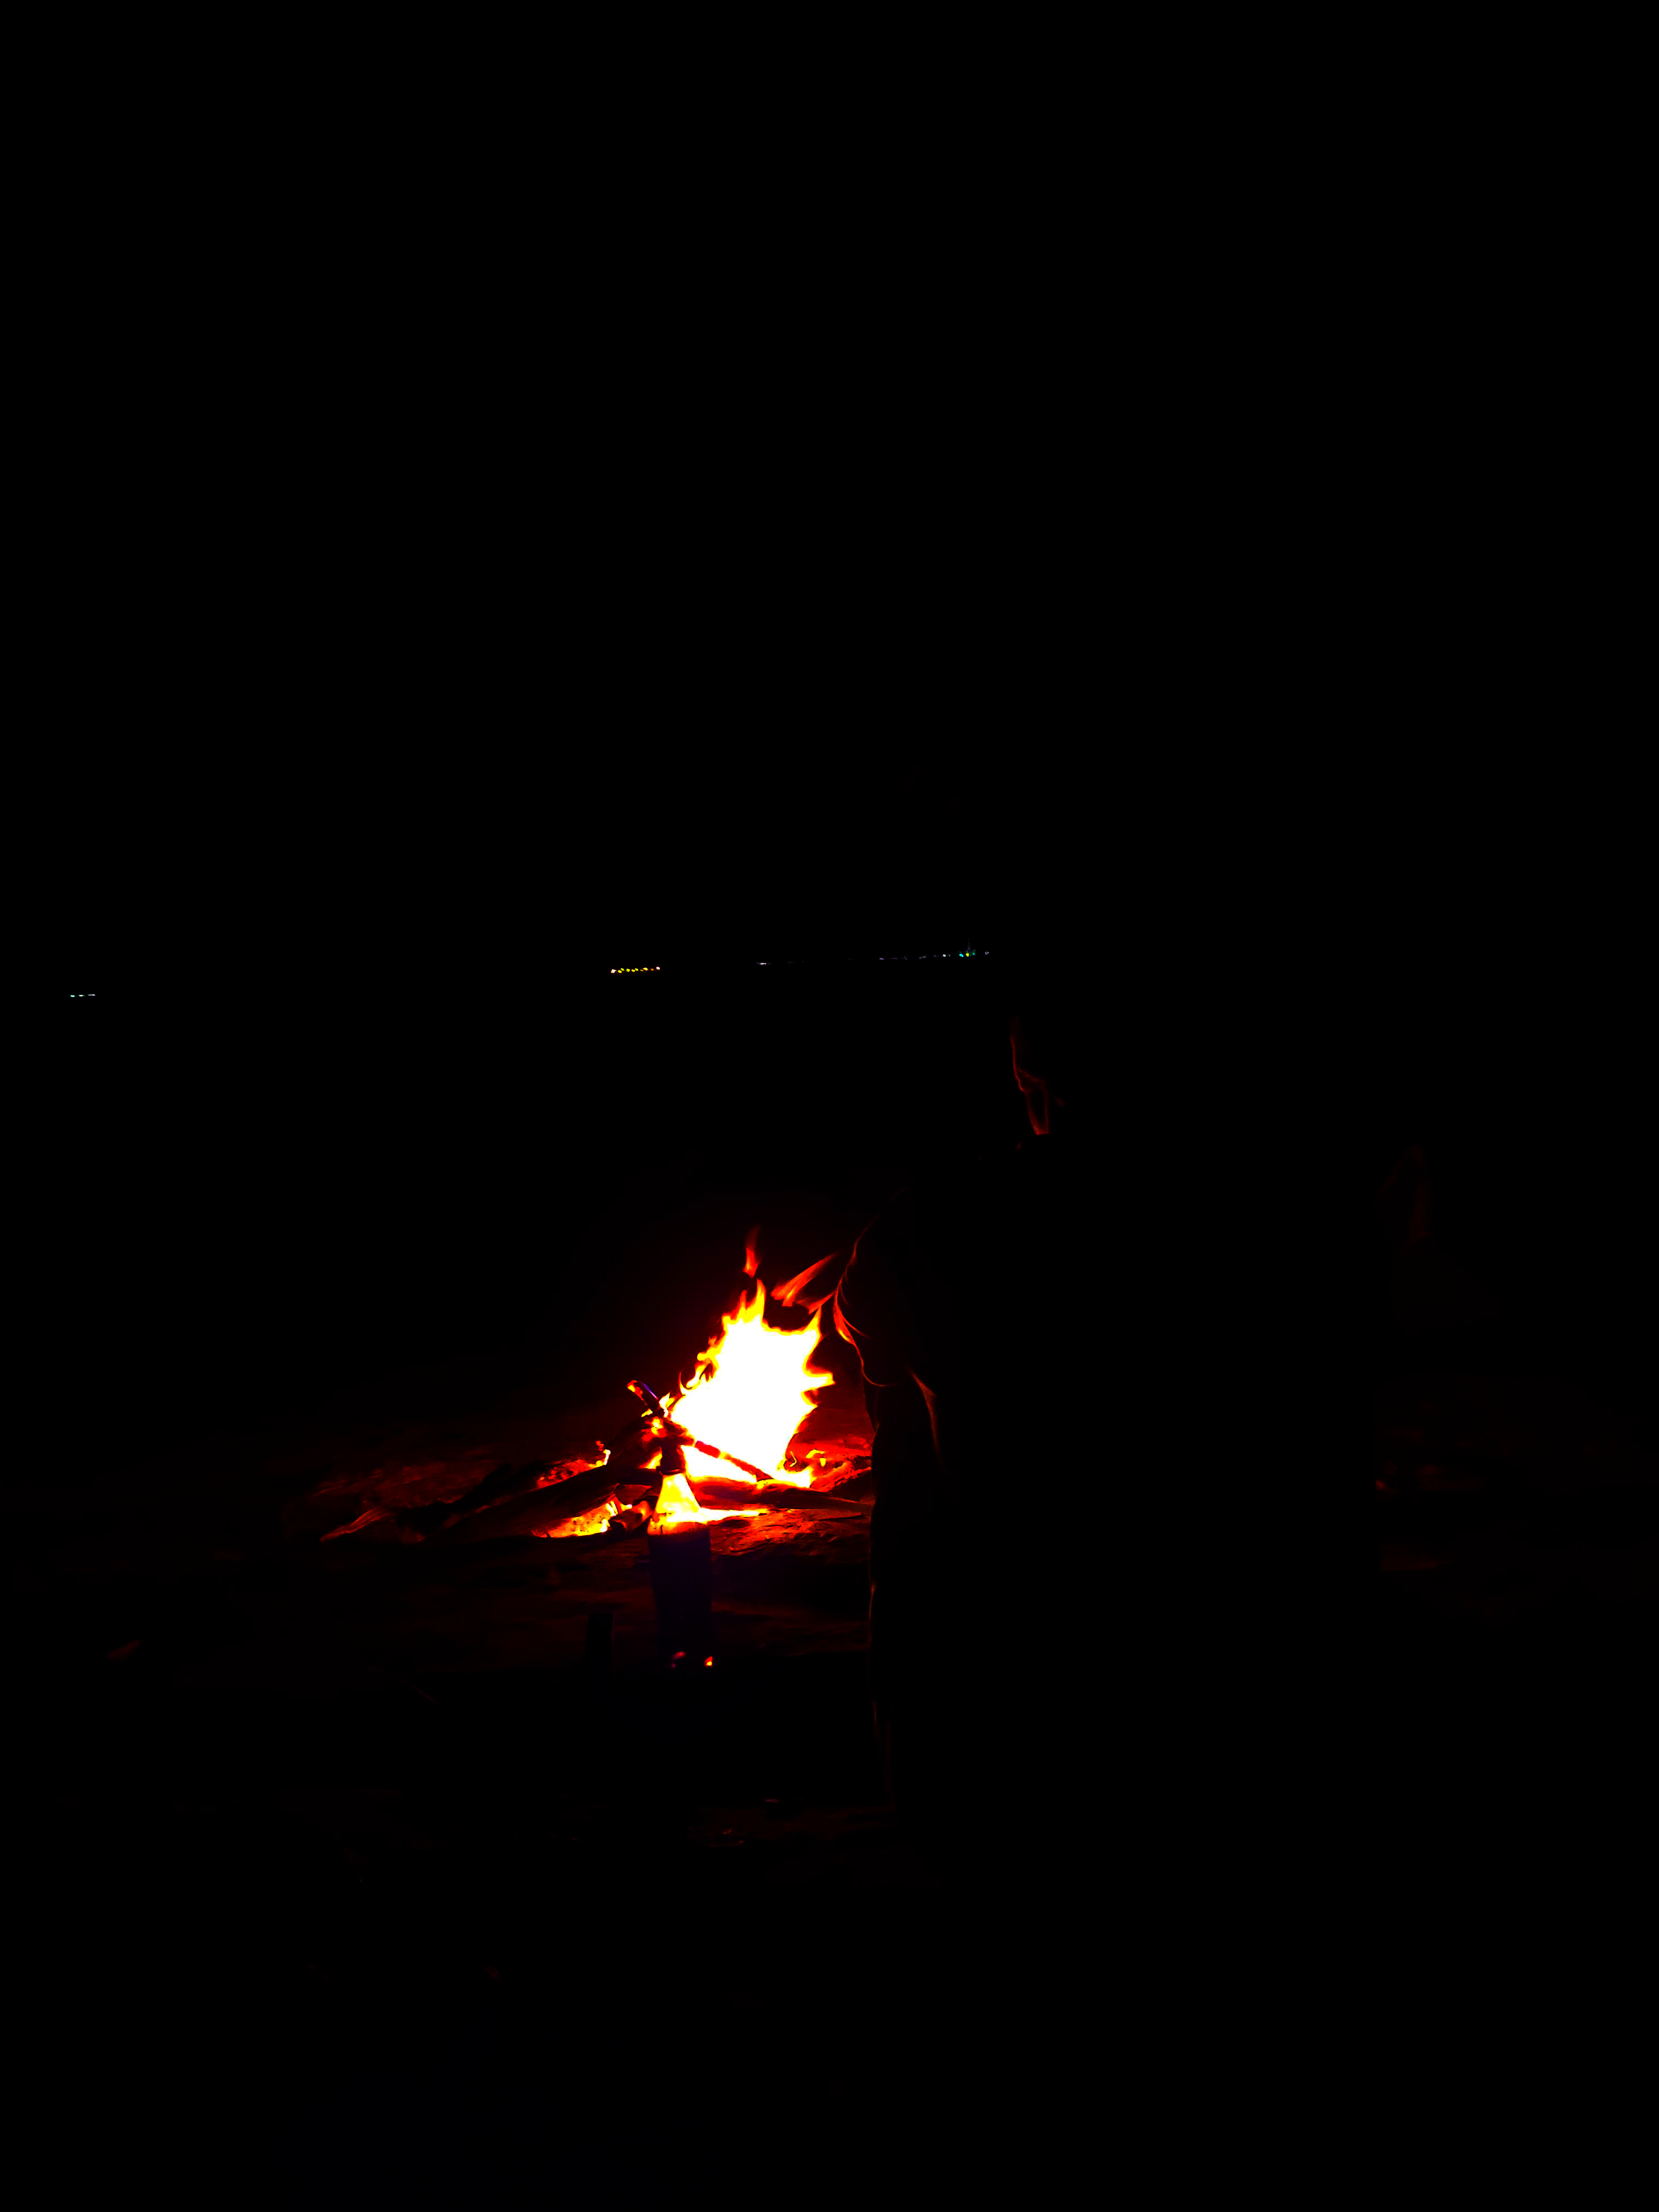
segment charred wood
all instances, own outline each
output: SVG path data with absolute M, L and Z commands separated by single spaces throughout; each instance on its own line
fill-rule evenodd
M 827 1518 L 863 1518 L 858 1506 L 829 1495 L 778 1482 L 744 1483 L 714 1475 L 705 1476 L 694 1468 L 687 1470 L 686 1479 L 699 1504 L 708 1509 L 751 1510 L 757 1506 Z
M 450 1543 L 482 1541 L 501 1536 L 538 1534 L 561 1522 L 575 1517 L 601 1504 L 617 1487 L 617 1473 L 606 1465 L 575 1474 L 554 1486 L 530 1490 L 526 1494 L 503 1499 L 437 1531 L 435 1540 Z

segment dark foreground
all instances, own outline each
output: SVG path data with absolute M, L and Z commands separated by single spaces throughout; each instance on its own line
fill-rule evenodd
M 376 1496 L 434 1497 L 477 1479 L 480 1460 L 578 1447 L 626 1415 L 623 1395 L 571 1408 L 474 1373 L 487 1401 L 410 1419 L 382 1407 L 328 1434 L 205 1446 L 147 1480 L 17 1499 L 27 1547 L 13 1578 L 14 1679 L 21 1689 L 21 1864 L 37 2117 L 67 2194 L 111 2172 L 239 2203 L 544 2203 L 576 2186 L 629 2203 L 703 2172 L 737 2115 L 750 2185 L 810 2194 L 830 2168 L 855 2170 L 883 2117 L 869 2085 L 872 2045 L 906 2044 L 948 1885 L 889 1815 L 872 1747 L 866 1672 L 868 1501 L 831 1500 L 799 1526 L 715 1531 L 716 1664 L 688 1675 L 662 1662 L 643 1538 L 400 1544 L 385 1523 L 350 1540 L 319 1540 Z M 857 1445 L 856 1414 L 838 1390 L 812 1429 Z M 803 2124 L 817 2137 L 809 2173 L 793 2175 Z
M 1220 2021 L 1249 2047 L 1222 1953 L 1186 1957 L 1207 1894 L 1254 1927 L 1258 1911 L 1227 1885 L 1248 1854 L 1243 1802 L 1189 1785 L 1170 1862 L 1194 1870 L 1188 1907 L 1137 1887 L 1137 1826 L 1159 1819 L 1120 1771 L 1060 1778 L 1050 1805 L 965 1805 L 949 1851 L 902 1833 L 884 1803 L 865 1683 L 868 1502 L 855 1496 L 793 1528 L 716 1532 L 717 1664 L 687 1677 L 662 1664 L 642 1538 L 399 1544 L 388 1528 L 320 1542 L 375 1495 L 437 1496 L 493 1461 L 579 1446 L 617 1426 L 628 1404 L 477 1369 L 443 1402 L 346 1408 L 324 1430 L 216 1444 L 77 1492 L 19 1489 L 11 1611 L 19 1992 L 32 2057 L 23 2112 L 65 2202 L 110 2178 L 228 2205 L 553 2204 L 574 2192 L 629 2203 L 722 2192 L 811 2201 L 866 2187 L 872 2172 L 1039 2187 L 1068 2127 L 1116 2109 L 1103 2051 L 1127 2042 L 1155 2077 L 1184 2079 Z M 1655 1468 L 1613 1413 L 1564 1387 L 1444 1375 L 1398 1382 L 1381 1408 L 1373 1708 L 1351 1716 L 1364 1802 L 1300 1893 L 1339 1898 L 1326 1967 L 1372 2017 L 1468 2018 L 1510 1971 L 1536 1978 L 1638 1947 L 1628 1905 L 1649 1823 L 1644 1778 L 1655 1653 Z M 1043 1838 L 1083 1808 L 1096 1842 L 1092 1895 L 1042 1877 Z M 1150 1947 L 1167 1965 L 1138 1987 L 1187 2021 L 1155 2027 L 1123 1996 Z M 855 1442 L 858 1406 L 843 1381 L 814 1422 Z M 1008 1535 L 1024 1572 L 1064 1530 Z M 1289 1939 L 1272 1937 L 1279 2002 Z

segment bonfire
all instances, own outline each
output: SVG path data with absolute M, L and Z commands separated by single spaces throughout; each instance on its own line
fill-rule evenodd
M 515 1468 L 504 1465 L 459 1497 L 401 1508 L 383 1500 L 324 1536 L 326 1542 L 389 1522 L 404 1541 L 418 1542 L 465 1527 L 467 1534 L 528 1534 L 563 1540 L 646 1528 L 653 1539 L 724 1521 L 751 1521 L 793 1504 L 830 1470 L 823 1451 L 798 1455 L 794 1439 L 832 1376 L 813 1364 L 823 1346 L 822 1313 L 836 1255 L 816 1263 L 772 1293 L 774 1304 L 808 1306 L 811 1316 L 805 1327 L 781 1328 L 767 1320 L 768 1290 L 760 1279 L 751 1237 L 744 1268 L 749 1282 L 696 1361 L 690 1378 L 662 1395 L 635 1379 L 627 1385 L 642 1409 L 610 1446 L 599 1441 L 590 1454 Z M 539 1492 L 556 1492 L 538 1505 Z

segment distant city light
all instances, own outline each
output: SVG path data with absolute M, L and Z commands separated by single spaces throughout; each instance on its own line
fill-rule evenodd
M 879 964 L 942 960 L 954 957 L 969 958 L 990 957 L 988 948 L 970 946 L 952 952 L 945 951 L 927 954 L 884 955 L 875 956 Z M 647 965 L 611 967 L 608 971 L 613 975 L 631 975 L 662 972 L 659 963 Z M 758 968 L 768 968 L 774 965 L 812 964 L 794 959 L 780 962 L 757 960 L 752 963 Z

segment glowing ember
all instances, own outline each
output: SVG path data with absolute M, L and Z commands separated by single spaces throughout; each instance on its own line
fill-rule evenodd
M 588 1511 L 538 1532 L 547 1538 L 583 1537 L 604 1534 L 622 1509 L 615 1494 Z
M 806 1328 L 777 1329 L 764 1322 L 765 1285 L 756 1277 L 752 1291 L 744 1294 L 735 1312 L 726 1316 L 720 1336 L 697 1358 L 698 1372 L 682 1394 L 665 1401 L 674 1421 L 696 1440 L 714 1445 L 733 1458 L 775 1470 L 774 1479 L 801 1488 L 811 1486 L 811 1469 L 789 1468 L 784 1462 L 791 1441 L 813 1405 L 813 1394 L 829 1386 L 830 1376 L 811 1371 L 809 1364 L 821 1345 L 821 1316 L 816 1313 Z M 732 1480 L 755 1480 L 728 1468 Z

